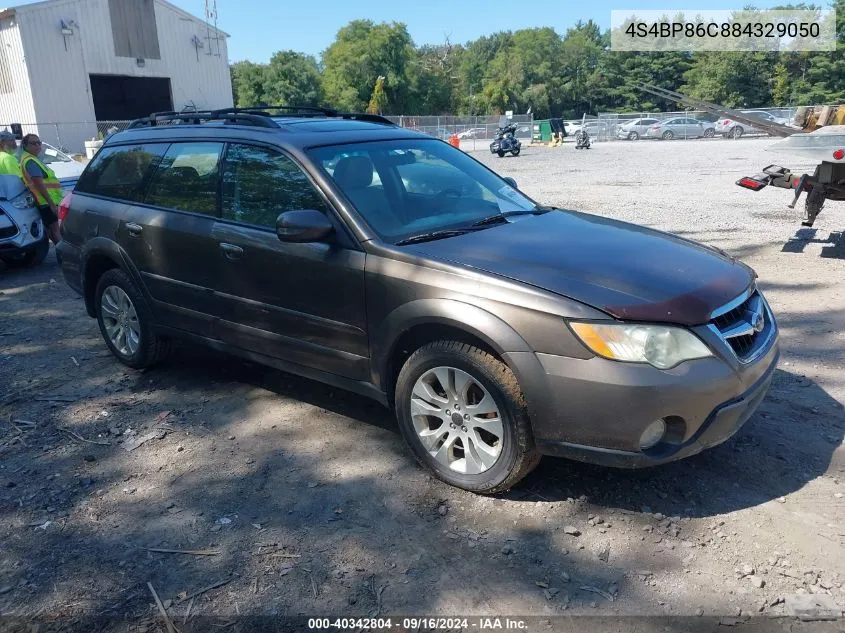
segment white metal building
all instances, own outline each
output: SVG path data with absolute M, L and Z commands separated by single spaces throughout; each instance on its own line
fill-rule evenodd
M 25 132 L 36 132 L 47 142 L 81 153 L 84 141 L 97 137 L 97 121 L 129 120 L 157 111 L 232 107 L 233 103 L 226 42 L 227 34 L 163 0 L 50 0 L 0 11 L 0 129 L 19 122 Z

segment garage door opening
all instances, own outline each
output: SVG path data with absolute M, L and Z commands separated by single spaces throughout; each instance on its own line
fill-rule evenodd
M 171 111 L 173 107 L 170 78 L 135 77 L 91 74 L 90 78 L 95 114 L 98 121 L 129 120 L 147 116 L 152 112 Z

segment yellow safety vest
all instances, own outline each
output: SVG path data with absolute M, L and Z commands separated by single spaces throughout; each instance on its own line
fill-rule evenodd
M 46 174 L 43 180 L 51 201 L 56 205 L 60 204 L 63 198 L 61 185 L 54 172 L 46 166 L 37 158 L 31 154 L 24 152 L 20 167 L 21 167 L 22 176 L 25 183 L 32 193 L 38 206 L 48 206 L 48 202 L 34 186 L 32 179 L 27 171 L 27 166 L 30 161 L 34 161 Z
M 22 177 L 21 167 L 16 157 L 13 155 L 7 152 L 0 151 L 0 176 L 7 175 Z

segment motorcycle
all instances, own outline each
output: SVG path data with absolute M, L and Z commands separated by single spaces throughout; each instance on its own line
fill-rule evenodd
M 521 142 L 516 138 L 517 124 L 509 124 L 503 127 L 499 127 L 490 146 L 491 153 L 496 154 L 500 157 L 504 157 L 506 153 L 510 152 L 514 156 L 518 156 L 521 150 Z

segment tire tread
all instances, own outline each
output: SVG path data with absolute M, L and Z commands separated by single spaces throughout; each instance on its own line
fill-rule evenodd
M 488 374 L 496 381 L 506 397 L 511 409 L 510 413 L 516 427 L 517 449 L 517 458 L 512 469 L 504 479 L 496 485 L 472 490 L 484 494 L 494 494 L 506 492 L 531 472 L 539 463 L 541 456 L 535 445 L 528 412 L 527 403 L 515 375 L 506 364 L 489 353 L 468 343 L 452 340 L 440 340 L 425 344 L 411 354 L 400 372 L 397 385 L 403 384 L 407 374 L 413 367 L 416 360 L 422 355 L 443 353 L 461 355 L 474 361 L 485 368 Z M 416 459 L 424 468 L 429 467 L 417 453 L 413 452 Z
M 126 272 L 118 268 L 114 268 L 106 271 L 98 280 L 95 297 L 95 308 L 97 312 L 97 319 L 101 332 L 110 350 L 112 347 L 105 333 L 100 312 L 100 304 L 102 293 L 108 285 L 118 286 L 126 292 L 135 307 L 141 329 L 141 348 L 135 360 L 129 360 L 111 351 L 121 362 L 136 369 L 151 368 L 166 359 L 170 352 L 171 346 L 170 340 L 160 336 L 154 331 L 152 313 L 147 302 L 136 285 Z

